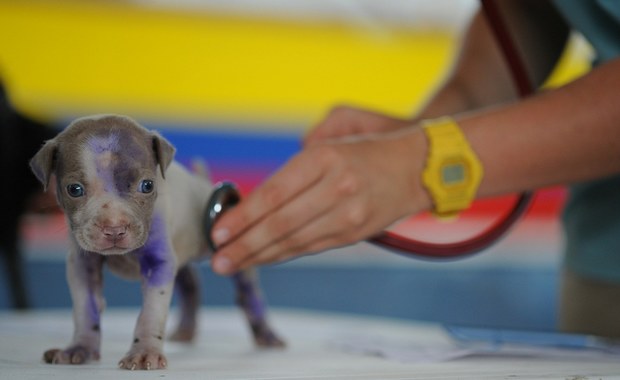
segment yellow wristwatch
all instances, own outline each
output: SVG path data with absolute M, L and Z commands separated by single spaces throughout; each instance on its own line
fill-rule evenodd
M 469 207 L 474 199 L 483 176 L 483 166 L 469 144 L 456 122 L 450 116 L 421 122 L 429 143 L 427 163 L 422 175 L 423 184 L 429 191 L 434 204 L 434 214 L 441 218 L 448 218 L 456 216 L 459 212 Z

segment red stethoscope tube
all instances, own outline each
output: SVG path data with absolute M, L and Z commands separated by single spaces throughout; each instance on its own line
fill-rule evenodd
M 465 257 L 483 250 L 499 240 L 526 211 L 533 197 L 533 192 L 526 192 L 521 194 L 510 211 L 488 228 L 479 234 L 466 240 L 450 243 L 430 243 L 406 237 L 390 231 L 386 231 L 375 237 L 369 239 L 368 242 L 397 253 L 419 258 L 442 259 L 452 259 Z M 508 64 L 515 84 L 521 97 L 525 97 L 532 94 L 534 90 L 528 78 L 526 70 L 502 20 L 499 12 L 492 0 L 481 0 L 484 11 L 501 49 Z M 217 185 L 209 200 L 204 217 L 203 225 L 210 248 L 214 253 L 217 249 L 211 238 L 211 231 L 218 217 L 229 208 L 237 204 L 240 200 L 239 192 L 233 183 L 225 182 Z
M 479 252 L 487 248 L 499 240 L 527 210 L 533 196 L 529 191 L 520 195 L 510 211 L 506 215 L 491 226 L 479 234 L 466 240 L 449 243 L 434 243 L 426 242 L 414 239 L 389 231 L 385 231 L 379 235 L 368 240 L 368 242 L 404 255 L 435 259 L 451 259 L 462 258 Z

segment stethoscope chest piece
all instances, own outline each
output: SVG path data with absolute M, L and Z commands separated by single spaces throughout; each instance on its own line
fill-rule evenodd
M 215 224 L 221 215 L 224 212 L 238 204 L 241 198 L 240 193 L 236 186 L 230 182 L 221 182 L 216 185 L 207 203 L 203 219 L 203 227 L 208 247 L 211 252 L 215 252 L 217 248 L 212 238 L 212 231 Z

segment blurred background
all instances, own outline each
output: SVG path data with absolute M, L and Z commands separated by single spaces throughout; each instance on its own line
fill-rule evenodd
M 235 181 L 246 194 L 300 149 L 300 138 L 335 105 L 348 104 L 366 107 L 399 116 L 411 115 L 441 80 L 455 52 L 458 35 L 478 6 L 475 0 L 434 1 L 430 0 L 144 0 L 86 1 L 0 0 L 0 74 L 10 105 L 22 115 L 57 130 L 76 117 L 98 113 L 127 114 L 148 127 L 157 129 L 178 148 L 177 158 L 187 166 L 195 159 L 206 160 L 214 179 Z M 540 191 L 531 210 L 506 239 L 481 254 L 460 261 L 440 262 L 408 259 L 364 243 L 260 270 L 267 301 L 273 306 L 356 313 L 470 325 L 540 329 L 554 329 L 558 270 L 561 260 L 562 232 L 557 220 L 566 193 L 561 187 Z M 27 303 L 32 308 L 71 307 L 64 272 L 68 233 L 61 213 L 33 203 L 18 220 L 19 246 Z M 422 239 L 452 241 L 471 235 L 510 208 L 511 197 L 480 202 L 457 222 L 445 224 L 424 216 L 403 222 L 397 229 Z M 588 70 L 589 47 L 576 35 L 548 86 L 556 86 Z M 105 292 L 109 307 L 138 306 L 141 300 L 139 286 L 107 274 Z M 212 275 L 207 263 L 203 263 L 203 302 L 208 306 L 233 304 L 232 288 L 227 279 Z M 10 309 L 13 304 L 8 276 L 14 270 L 4 259 L 0 264 L 0 309 Z M 27 169 L 26 161 L 11 161 L 10 165 Z M 2 187 L 10 187 L 13 179 L 4 177 Z

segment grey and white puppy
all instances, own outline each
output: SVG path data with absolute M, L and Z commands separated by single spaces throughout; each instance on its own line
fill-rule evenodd
M 57 186 L 57 199 L 65 213 L 70 231 L 70 250 L 67 263 L 67 277 L 73 304 L 74 332 L 73 339 L 66 349 L 52 349 L 45 352 L 44 359 L 47 363 L 78 364 L 99 359 L 101 338 L 100 319 L 105 303 L 102 293 L 102 269 L 105 262 L 113 272 L 124 278 L 140 280 L 142 285 L 143 303 L 129 351 L 119 362 L 119 367 L 132 370 L 166 368 L 167 362 L 162 350 L 165 325 L 175 282 L 180 293 L 181 319 L 172 339 L 188 341 L 193 338 L 196 328 L 196 314 L 200 303 L 196 276 L 189 264 L 192 260 L 210 255 L 202 225 L 203 214 L 213 187 L 208 180 L 191 174 L 173 160 L 175 149 L 162 136 L 143 127 L 127 116 L 103 115 L 77 119 L 53 139 L 46 142 L 30 162 L 33 172 L 46 188 L 55 174 Z M 237 292 L 237 301 L 245 313 L 258 346 L 282 346 L 283 342 L 275 335 L 267 323 L 264 306 L 254 271 L 243 271 L 233 277 Z

